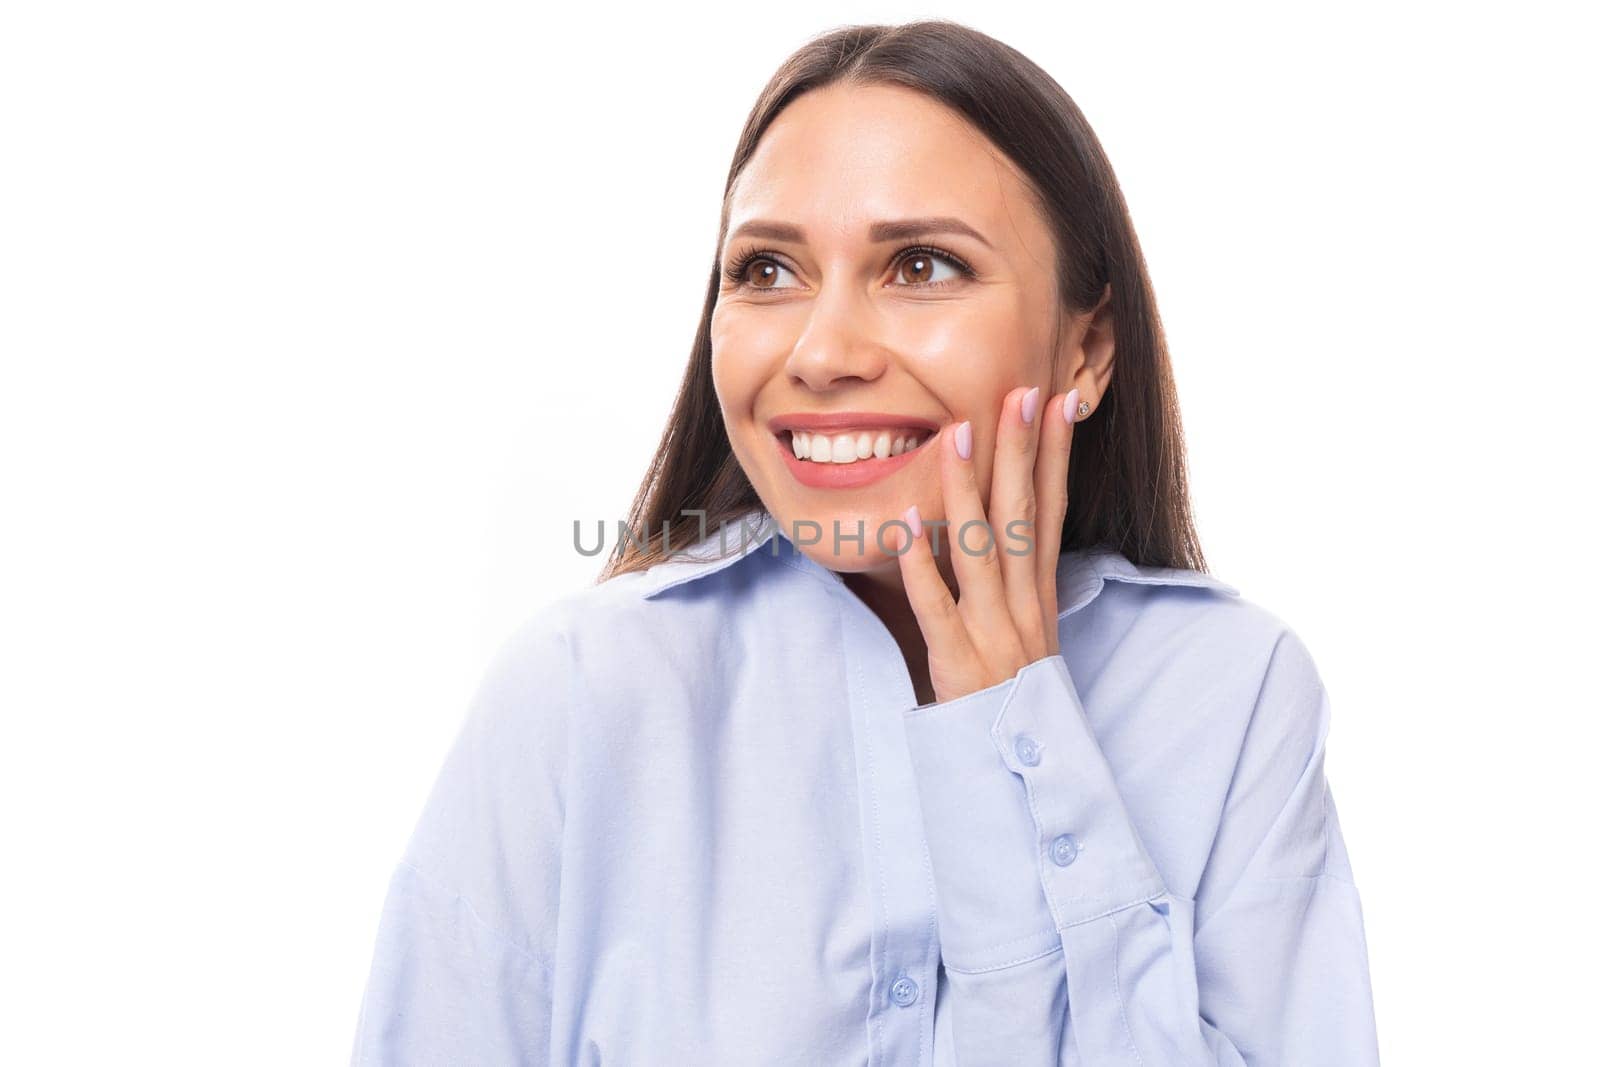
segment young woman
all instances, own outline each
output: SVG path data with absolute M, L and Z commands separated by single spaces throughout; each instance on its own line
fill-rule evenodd
M 783 65 L 759 99 L 734 155 L 707 302 L 678 401 L 627 525 L 641 540 L 623 544 L 597 586 L 556 600 L 519 630 L 493 664 L 390 885 L 353 1055 L 356 1063 L 809 1064 L 1365 1065 L 1378 1062 L 1361 906 L 1323 767 L 1330 701 L 1304 643 L 1280 620 L 1206 572 L 1188 509 L 1177 401 L 1150 283 L 1113 171 L 1080 111 L 1052 78 L 1015 51 L 959 24 L 847 27 L 810 42 Z

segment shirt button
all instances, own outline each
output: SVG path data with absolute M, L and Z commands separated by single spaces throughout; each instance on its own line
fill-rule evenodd
M 1029 735 L 1023 734 L 1016 738 L 1014 750 L 1019 761 L 1026 766 L 1036 766 L 1040 761 L 1040 747 Z
M 896 1004 L 903 1007 L 911 1005 L 917 1000 L 919 993 L 919 987 L 914 980 L 906 976 L 901 976 L 891 985 L 891 995 Z
M 1072 863 L 1078 854 L 1078 846 L 1072 834 L 1061 834 L 1052 841 L 1050 848 L 1051 859 L 1059 866 L 1065 867 Z

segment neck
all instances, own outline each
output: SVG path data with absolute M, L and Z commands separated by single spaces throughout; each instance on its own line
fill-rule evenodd
M 868 571 L 840 573 L 844 584 L 880 619 L 899 647 L 904 658 L 918 703 L 923 704 L 935 700 L 930 678 L 926 642 L 906 594 L 898 560 L 891 559 L 886 565 Z M 946 561 L 941 559 L 941 574 Z M 947 587 L 953 585 L 946 576 Z

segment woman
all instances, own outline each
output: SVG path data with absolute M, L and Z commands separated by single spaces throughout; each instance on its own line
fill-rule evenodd
M 390 886 L 354 1053 L 358 1063 L 763 1064 L 1369 1064 L 1378 1061 L 1361 908 L 1323 768 L 1330 702 L 1306 647 L 1284 623 L 1206 572 L 1188 509 L 1175 393 L 1149 281 L 1112 169 L 1078 108 L 1046 74 L 1011 48 L 957 24 L 843 28 L 809 43 L 786 62 L 759 99 L 734 156 L 704 315 L 671 421 L 629 518 L 632 531 L 597 586 L 556 600 L 511 639 L 490 670 Z

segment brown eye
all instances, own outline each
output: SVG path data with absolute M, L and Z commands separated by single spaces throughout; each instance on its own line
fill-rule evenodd
M 926 251 L 914 251 L 907 254 L 900 260 L 897 275 L 900 280 L 914 286 L 938 286 L 954 277 L 959 277 L 965 272 L 953 259 Z M 940 277 L 935 277 L 936 267 L 942 263 L 950 273 Z
M 902 278 L 908 281 L 919 284 L 929 281 L 933 270 L 932 257 L 924 254 L 918 254 L 902 260 Z
M 769 291 L 786 287 L 775 284 L 786 268 L 771 258 L 751 253 L 739 258 L 729 265 L 726 271 L 727 280 L 733 288 Z
M 755 268 L 752 283 L 754 287 L 764 289 L 773 287 L 769 283 L 777 278 L 778 266 L 771 261 L 757 259 L 750 266 Z M 747 277 L 751 274 L 748 267 L 746 273 Z

